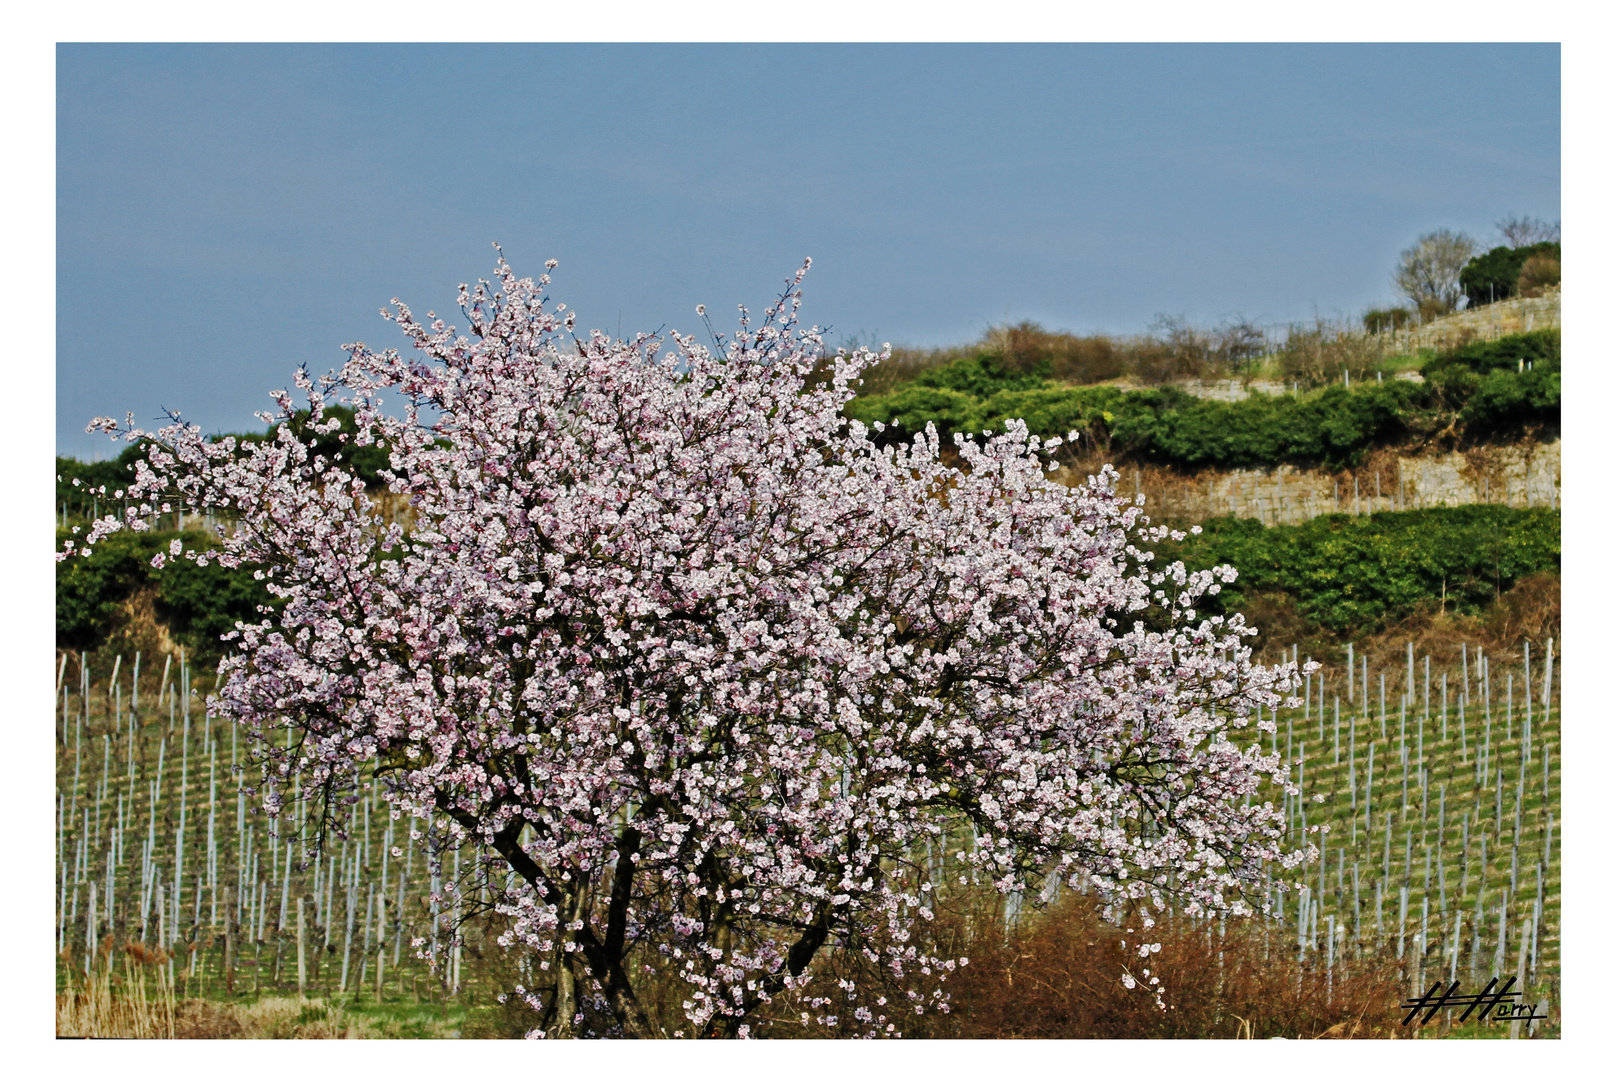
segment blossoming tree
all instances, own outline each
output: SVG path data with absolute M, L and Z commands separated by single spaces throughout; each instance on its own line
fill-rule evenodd
M 211 709 L 254 739 L 265 813 L 307 823 L 311 838 L 345 830 L 356 793 L 372 784 L 431 850 L 477 852 L 440 896 L 507 915 L 506 946 L 533 950 L 534 985 L 521 986 L 543 1034 L 568 1035 L 588 1009 L 627 1036 L 672 1034 L 639 993 L 648 957 L 686 981 L 684 1017 L 701 1034 L 745 1035 L 759 1007 L 784 996 L 813 1023 L 820 1003 L 806 992 L 818 953 L 850 949 L 901 974 L 943 975 L 955 962 L 918 947 L 912 927 L 932 914 L 932 893 L 971 874 L 1012 896 L 1043 882 L 1193 911 L 1243 913 L 1270 860 L 1287 862 L 1279 811 L 1252 796 L 1264 778 L 1287 785 L 1286 766 L 1228 737 L 1291 691 L 1293 670 L 1251 665 L 1242 626 L 1197 614 L 1226 575 L 1158 565 L 1137 543 L 1155 535 L 1105 474 L 1074 490 L 1047 480 L 1046 446 L 1014 424 L 943 462 L 932 430 L 905 447 L 878 447 L 840 412 L 871 353 L 824 358 L 817 333 L 797 327 L 802 269 L 756 328 L 744 317 L 731 339 L 576 336 L 574 315 L 499 261 L 495 281 L 460 289 L 465 333 L 393 303 L 411 353 L 353 347 L 345 368 L 320 380 L 297 374 L 309 411 L 277 393 L 276 438 L 242 447 L 179 421 L 149 433 L 102 418 L 91 426 L 148 444 L 125 518 L 96 521 L 86 543 L 181 506 L 234 521 L 216 549 L 171 549 L 171 557 L 255 567 L 282 605 L 237 632 Z M 415 525 L 384 524 L 342 456 L 316 453 L 328 404 L 354 405 L 362 444 L 390 451 L 390 490 L 409 500 Z M 940 1007 L 945 998 L 915 992 L 904 1008 Z

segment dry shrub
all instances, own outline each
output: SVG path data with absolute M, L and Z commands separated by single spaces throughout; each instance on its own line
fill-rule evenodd
M 1330 989 L 1323 956 L 1309 951 L 1301 964 L 1292 935 L 1273 930 L 1269 942 L 1259 922 L 1230 922 L 1224 934 L 1210 923 L 1178 918 L 1131 934 L 1104 918 L 1094 898 L 1069 894 L 1046 911 L 1025 916 L 1007 933 L 996 895 L 977 890 L 951 907 L 944 903 L 919 935 L 938 955 L 969 961 L 945 977 L 896 977 L 885 966 L 841 950 L 820 959 L 810 994 L 831 996 L 836 1026 L 804 1022 L 796 1000 L 777 1003 L 760 1020 L 756 1035 L 793 1038 L 849 1036 L 862 1030 L 852 1013 L 857 997 L 869 1005 L 885 1035 L 915 1038 L 1409 1038 L 1399 1003 L 1405 995 L 1399 968 L 1392 957 L 1360 960 L 1338 956 Z M 1141 973 L 1146 966 L 1165 988 L 1162 1010 Z M 1145 961 L 1134 950 L 1141 941 L 1158 942 L 1161 950 Z M 935 991 L 949 993 L 949 1012 L 935 1008 Z M 1138 981 L 1128 989 L 1122 978 L 1128 970 Z M 854 996 L 840 988 L 840 982 L 858 987 Z
M 998 357 L 1008 370 L 1020 373 L 1044 372 L 1058 381 L 1084 384 L 1101 382 L 1121 377 L 1127 370 L 1127 355 L 1112 339 L 1101 335 L 1081 337 L 1065 332 L 1050 332 L 1029 320 L 1016 325 L 999 328 L 988 333 L 980 347 Z
M 1531 256 L 1523 264 L 1517 284 L 1520 295 L 1527 297 L 1539 297 L 1552 288 L 1558 287 L 1561 283 L 1561 261 L 1547 254 Z
M 128 657 L 139 651 L 149 658 L 177 653 L 177 647 L 171 638 L 167 628 L 157 617 L 155 607 L 157 588 L 148 586 L 138 589 L 120 604 L 114 617 L 106 641 L 100 650 L 108 654 L 121 654 Z
M 187 999 L 179 1004 L 176 1012 L 175 1037 L 186 1039 L 232 1039 L 245 1037 L 236 1005 L 202 999 Z
M 332 1002 L 282 997 L 268 997 L 249 1005 L 236 1006 L 238 1021 L 243 1031 L 242 1038 L 314 1039 L 364 1038 L 369 1024 L 363 1017 L 347 1017 L 342 1006 Z
M 1302 965 L 1289 937 L 1274 931 L 1268 943 L 1264 928 L 1255 923 L 1231 923 L 1223 936 L 1212 923 L 1178 919 L 1130 934 L 1102 918 L 1093 899 L 1075 896 L 1017 929 L 1003 941 L 986 934 L 970 952 L 970 964 L 949 981 L 958 1004 L 951 1036 L 969 1038 L 1258 1038 L 1385 1037 L 1411 1033 L 1400 1026 L 1403 990 L 1399 971 L 1391 960 L 1338 962 L 1330 990 L 1323 957 L 1308 952 Z M 1143 940 L 1158 943 L 1161 950 L 1144 961 L 1134 947 Z M 1149 976 L 1162 980 L 1163 1009 L 1146 986 Z M 1127 989 L 1123 976 L 1129 971 L 1138 983 Z
M 364 1019 L 346 1017 L 340 1005 L 304 999 L 268 997 L 247 1005 L 198 999 L 177 1000 L 165 966 L 170 954 L 160 949 L 149 949 L 135 942 L 123 946 L 122 973 L 115 972 L 105 945 L 90 976 L 56 997 L 57 1036 L 66 1038 L 177 1039 L 319 1039 L 367 1037 L 369 1025 Z
M 1109 381 L 1125 374 L 1127 366 L 1125 353 L 1112 339 L 1098 334 L 1082 338 L 1062 334 L 1052 359 L 1051 377 L 1060 381 L 1081 384 L 1088 384 Z
M 889 357 L 865 370 L 861 376 L 860 394 L 868 396 L 889 393 L 897 386 L 913 379 L 925 371 L 951 363 L 966 354 L 962 348 L 943 348 L 927 349 L 894 347 Z M 829 363 L 826 371 L 832 371 Z
M 1291 659 L 1293 647 L 1297 647 L 1301 658 L 1330 656 L 1341 648 L 1328 631 L 1299 612 L 1297 599 L 1291 594 L 1278 591 L 1245 593 L 1238 608 L 1247 624 L 1258 632 L 1247 641 L 1256 660 L 1265 663 L 1282 662 L 1286 654 Z
M 1125 342 L 1122 347 L 1131 374 L 1140 382 L 1147 385 L 1161 385 L 1185 378 L 1202 378 L 1206 373 L 1205 367 L 1165 343 L 1150 337 L 1142 337 Z
M 1538 644 L 1561 634 L 1561 579 L 1559 575 L 1544 572 L 1521 578 L 1486 611 L 1483 618 L 1483 630 L 1487 639 L 1498 648 L 1512 647 L 1525 639 Z
M 1296 381 L 1303 387 L 1318 387 L 1338 381 L 1347 369 L 1352 380 L 1360 381 L 1371 377 L 1385 357 L 1387 346 L 1381 339 L 1350 327 L 1318 318 L 1313 324 L 1290 326 L 1286 340 L 1278 354 L 1278 368 L 1285 380 Z

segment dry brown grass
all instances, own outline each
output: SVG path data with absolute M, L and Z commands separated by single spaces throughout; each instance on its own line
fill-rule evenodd
M 109 952 L 104 949 L 93 966 L 91 974 L 78 985 L 58 994 L 56 1001 L 56 1026 L 58 1038 L 175 1038 L 176 1002 L 165 965 L 143 963 L 147 954 L 144 949 L 139 956 L 127 953 L 123 958 L 122 975 L 115 973 Z
M 143 1039 L 314 1039 L 365 1038 L 372 1032 L 366 1019 L 347 1016 L 339 1004 L 276 996 L 249 1003 L 226 1003 L 197 999 L 176 999 L 167 968 L 168 953 L 132 943 L 125 945 L 115 966 L 110 948 L 104 944 L 89 976 L 56 997 L 57 1036 L 67 1038 Z
M 175 1038 L 195 1039 L 354 1039 L 368 1037 L 370 1025 L 365 1019 L 347 1016 L 341 1006 L 327 1002 L 289 997 L 269 997 L 250 1004 L 238 1004 L 192 999 L 180 1003 L 176 1015 Z

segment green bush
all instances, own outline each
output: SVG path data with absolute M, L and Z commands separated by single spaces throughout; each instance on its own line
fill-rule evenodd
M 852 401 L 846 412 L 855 420 L 897 422 L 882 438 L 891 441 L 906 439 L 932 421 L 944 432 L 1002 431 L 1008 419 L 1023 419 L 1034 436 L 1060 438 L 1072 430 L 1084 431 L 1102 448 L 1141 460 L 1186 469 L 1270 467 L 1281 462 L 1335 468 L 1356 465 L 1373 448 L 1408 434 L 1408 419 L 1421 411 L 1426 389 L 1417 383 L 1391 381 L 1344 388 L 1333 386 L 1307 397 L 1253 395 L 1235 403 L 1203 400 L 1171 387 L 1129 392 L 1112 387 L 1057 387 L 1050 384 L 1023 390 L 1004 390 L 982 400 L 961 392 L 930 389 L 913 384 L 893 393 Z
M 1447 610 L 1468 614 L 1479 613 L 1522 577 L 1561 567 L 1560 514 L 1552 509 L 1519 509 L 1484 504 L 1357 516 L 1326 515 L 1302 524 L 1267 527 L 1254 519 L 1215 518 L 1202 523 L 1203 534 L 1161 545 L 1161 555 L 1182 560 L 1195 570 L 1230 563 L 1239 576 L 1214 599 L 1213 610 L 1230 611 L 1240 609 L 1248 597 L 1279 592 L 1295 598 L 1301 615 L 1343 639 L 1370 634 L 1405 617 L 1421 605 L 1438 603 L 1444 594 Z
M 1376 334 L 1391 330 L 1402 330 L 1415 319 L 1416 312 L 1414 308 L 1397 306 L 1389 308 L 1376 308 L 1368 310 L 1362 317 L 1364 331 L 1369 334 Z
M 1521 334 L 1507 335 L 1489 340 L 1474 341 L 1437 356 L 1425 363 L 1422 370 L 1426 377 L 1433 371 L 1444 367 L 1461 366 L 1480 374 L 1501 370 L 1517 371 L 1521 361 L 1531 362 L 1537 370 L 1558 370 L 1561 365 L 1561 330 L 1550 329 Z
M 141 593 L 150 594 L 155 617 L 166 626 L 173 640 L 201 659 L 217 658 L 225 651 L 219 637 L 240 622 L 260 619 L 260 606 L 275 603 L 263 584 L 246 569 L 228 569 L 217 564 L 198 566 L 186 560 L 169 560 L 161 570 L 151 566 L 152 557 L 167 550 L 176 537 L 194 548 L 211 546 L 209 537 L 201 532 L 120 531 L 100 540 L 89 558 L 74 555 L 56 565 L 56 647 L 78 651 L 97 650 L 124 625 L 128 602 Z M 57 549 L 74 536 L 70 531 L 58 530 Z
M 1534 256 L 1548 255 L 1555 260 L 1561 259 L 1561 244 L 1555 240 L 1513 248 L 1499 246 L 1469 261 L 1459 275 L 1459 282 L 1472 307 L 1509 298 L 1518 293 L 1520 275 L 1526 261 Z
M 1231 404 L 1158 391 L 1134 396 L 1122 408 L 1113 432 L 1115 448 L 1144 460 L 1187 469 L 1268 467 L 1280 463 L 1336 468 L 1357 465 L 1369 450 L 1407 434 L 1403 417 L 1419 409 L 1425 392 L 1417 383 L 1394 382 L 1361 384 L 1351 389 L 1333 386 L 1306 398 L 1255 395 Z
M 957 392 L 977 398 L 986 398 L 1005 390 L 1027 390 L 1041 387 L 1050 373 L 1049 359 L 1037 357 L 1030 361 L 1030 370 L 1021 370 L 993 355 L 982 353 L 962 358 L 942 367 L 926 371 L 917 376 L 912 385 Z
M 1498 434 L 1508 436 L 1558 423 L 1561 413 L 1561 374 L 1556 370 L 1537 369 L 1523 373 L 1496 371 L 1484 377 L 1459 414 L 1459 422 L 1477 438 Z

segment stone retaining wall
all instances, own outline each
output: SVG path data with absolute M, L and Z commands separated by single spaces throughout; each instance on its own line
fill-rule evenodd
M 1212 471 L 1189 475 L 1162 468 L 1125 466 L 1118 489 L 1124 495 L 1144 494 L 1147 512 L 1154 519 L 1189 523 L 1227 514 L 1263 520 L 1267 524 L 1293 524 L 1329 513 L 1363 513 L 1480 503 L 1558 508 L 1561 501 L 1561 440 L 1506 446 L 1493 446 L 1434 455 L 1402 456 L 1390 451 L 1375 452 L 1360 469 L 1335 472 L 1296 469 Z M 1101 465 L 1101 461 L 1057 470 L 1063 482 L 1075 483 Z
M 1491 339 L 1505 335 L 1559 327 L 1561 323 L 1561 291 L 1555 288 L 1538 298 L 1514 298 L 1448 315 L 1423 326 L 1384 335 L 1399 352 L 1423 347 L 1437 348 L 1460 343 L 1465 338 Z

